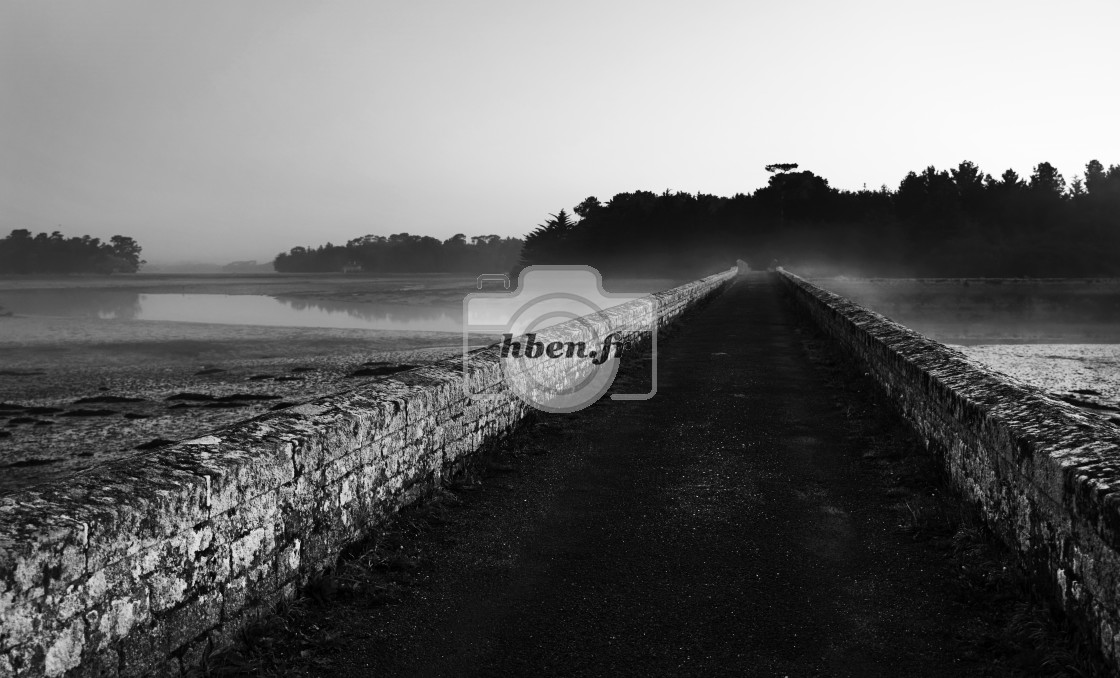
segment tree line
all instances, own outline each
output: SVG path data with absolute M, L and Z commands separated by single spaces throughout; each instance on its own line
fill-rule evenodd
M 142 248 L 133 238 L 115 234 L 108 243 L 87 235 L 67 238 L 57 231 L 50 234 L 42 233 L 33 236 L 28 229 L 16 229 L 0 241 L 0 274 L 56 274 L 89 273 L 95 274 L 136 273 L 145 262 L 140 259 Z
M 616 195 L 605 203 L 591 196 L 574 207 L 572 215 L 562 209 L 522 239 L 489 235 L 468 238 L 461 233 L 444 240 L 405 233 L 361 236 L 344 244 L 294 248 L 276 256 L 272 266 L 278 272 L 331 272 L 358 270 L 374 273 L 431 272 L 512 272 L 531 264 L 589 264 L 610 275 L 696 275 L 730 265 L 741 258 L 757 268 L 777 263 L 792 267 L 829 267 L 854 274 L 913 276 L 1120 276 L 1120 166 L 1092 161 L 1069 183 L 1053 165 L 1042 161 L 1026 178 L 1009 169 L 995 178 L 967 160 L 950 169 L 928 168 L 907 173 L 896 189 L 837 190 L 825 179 L 790 162 L 765 166 L 771 175 L 765 187 L 728 197 L 699 193 L 635 191 Z M 0 273 L 132 273 L 143 265 L 140 245 L 131 237 L 116 235 L 107 242 L 87 236 L 65 238 L 59 231 L 48 234 L 19 229 L 0 240 Z
M 847 191 L 832 188 L 826 179 L 789 162 L 766 166 L 771 175 L 767 185 L 751 193 L 724 197 L 699 193 L 637 191 L 618 194 L 604 204 L 591 196 L 575 207 L 571 215 L 564 209 L 526 236 L 520 266 L 535 264 L 585 263 L 615 275 L 696 274 L 732 264 L 738 257 L 759 268 L 776 262 L 791 267 L 821 266 L 868 275 L 993 276 L 1120 276 L 1120 166 L 1088 162 L 1084 173 L 1068 183 L 1051 163 L 1040 162 L 1026 179 L 1009 169 L 995 179 L 968 160 L 951 169 L 928 168 L 907 174 L 896 189 Z
M 401 233 L 388 236 L 368 235 L 353 239 L 343 245 L 327 244 L 316 248 L 306 247 L 294 247 L 288 252 L 277 255 L 273 265 L 277 272 L 322 272 L 359 271 L 375 273 L 427 272 L 463 272 L 468 273 L 503 272 L 511 270 L 518 263 L 523 243 L 521 239 L 494 235 L 474 236 L 468 241 L 464 234 L 457 234 L 443 241 L 432 237 Z

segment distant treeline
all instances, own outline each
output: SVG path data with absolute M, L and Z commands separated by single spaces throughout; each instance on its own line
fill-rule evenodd
M 502 273 L 510 270 L 518 263 L 523 241 L 517 238 L 503 238 L 497 235 L 475 236 L 468 242 L 465 235 L 459 234 L 442 241 L 432 237 L 401 233 L 388 236 L 369 235 L 351 240 L 345 246 L 328 244 L 315 248 L 297 247 L 276 256 L 273 266 L 277 272 L 325 272 L 358 271 L 376 273 L 429 272 Z
M 114 235 L 107 244 L 87 235 L 67 238 L 57 231 L 50 234 L 43 233 L 33 236 L 27 229 L 14 230 L 6 237 L 0 240 L 0 274 L 59 274 L 82 273 L 108 274 L 115 273 L 135 273 L 145 262 L 140 259 L 141 248 L 132 237 Z
M 961 276 L 1120 276 L 1120 166 L 1105 167 L 1094 159 L 1069 185 L 1053 165 L 1043 162 L 1025 180 L 1009 169 L 996 179 L 966 160 L 950 171 L 928 167 L 923 172 L 909 172 L 896 190 L 836 190 L 823 178 L 790 163 L 767 166 L 772 175 L 766 187 L 730 198 L 704 194 L 635 192 L 618 194 L 605 204 L 591 196 L 574 208 L 575 217 L 562 210 L 526 237 L 520 265 L 581 263 L 617 275 L 692 274 L 732 265 L 737 257 L 759 267 L 779 263 L 789 266 L 824 266 L 863 274 Z

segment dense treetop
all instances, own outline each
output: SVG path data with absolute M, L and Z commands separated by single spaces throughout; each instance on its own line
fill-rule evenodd
M 65 238 L 58 230 L 49 235 L 43 232 L 33 236 L 29 230 L 16 229 L 0 241 L 0 274 L 54 274 L 87 273 L 103 274 L 136 272 L 145 262 L 140 259 L 141 247 L 131 237 L 114 235 L 107 244 L 89 236 Z
M 759 268 L 777 262 L 794 268 L 823 267 L 853 274 L 915 276 L 1120 276 L 1120 165 L 1086 164 L 1083 174 L 1067 181 L 1051 163 L 1040 162 L 1026 178 L 1009 169 L 995 178 L 967 160 L 948 170 L 930 166 L 920 172 L 909 172 L 895 189 L 849 191 L 832 188 L 826 179 L 789 162 L 768 164 L 769 183 L 751 193 L 724 197 L 699 193 L 635 191 L 616 195 L 605 203 L 591 196 L 568 211 L 562 209 L 522 239 L 458 234 L 445 240 L 403 233 L 387 236 L 367 235 L 337 246 L 297 247 L 276 256 L 273 266 L 279 272 L 330 272 L 357 270 L 371 273 L 442 272 L 482 273 L 512 271 L 530 264 L 589 264 L 610 275 L 696 275 L 727 266 L 740 258 Z M 137 272 L 142 264 L 140 246 L 131 237 L 115 235 L 106 243 L 90 236 L 70 237 L 18 229 L 0 240 L 0 273 L 48 274 Z
M 295 247 L 288 252 L 277 255 L 274 264 L 275 270 L 281 272 L 323 272 L 357 270 L 373 273 L 434 272 L 496 273 L 509 271 L 517 263 L 524 241 L 516 238 L 503 238 L 497 235 L 475 236 L 468 242 L 465 235 L 459 234 L 442 241 L 432 237 L 401 233 L 388 236 L 367 235 L 350 241 L 344 246 L 328 243 L 317 248 Z
M 1025 180 L 1009 169 L 996 179 L 967 160 L 947 171 L 932 167 L 905 175 L 897 189 L 846 191 L 830 187 L 827 180 L 792 163 L 769 164 L 769 184 L 751 193 L 725 197 L 702 194 L 638 191 L 618 194 L 605 203 L 592 196 L 575 207 L 573 216 L 562 210 L 527 236 L 520 265 L 575 263 L 594 265 L 605 273 L 630 275 L 697 274 L 732 265 L 739 257 L 758 267 L 778 262 L 791 267 L 826 266 L 838 271 L 872 275 L 1001 276 L 1120 276 L 1120 166 L 1105 167 L 1095 159 L 1086 166 L 1084 175 L 1067 182 L 1054 166 L 1042 161 Z

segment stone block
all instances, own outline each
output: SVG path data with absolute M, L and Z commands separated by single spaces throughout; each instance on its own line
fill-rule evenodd
M 223 598 L 221 592 L 212 592 L 193 599 L 167 614 L 164 619 L 165 627 L 168 631 L 167 647 L 169 652 L 174 652 L 200 637 L 204 637 L 209 631 L 217 627 L 221 620 Z

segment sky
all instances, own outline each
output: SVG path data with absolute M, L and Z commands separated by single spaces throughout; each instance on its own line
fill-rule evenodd
M 343 242 L 365 234 L 523 235 L 555 213 L 593 195 L 605 201 L 618 192 L 644 190 L 735 195 L 765 186 L 767 163 L 796 162 L 844 189 L 896 187 L 907 171 L 972 161 L 994 176 L 1011 167 L 1025 177 L 1041 161 L 1051 162 L 1070 180 L 1092 159 L 1120 165 L 1119 2 L 1100 1 L 860 0 L 567 2 L 430 0 L 388 1 L 195 0 L 176 2 L 104 0 L 1 0 L 0 16 L 0 235 L 16 228 L 107 238 L 117 233 L 136 237 L 150 262 L 268 260 L 293 246 Z

